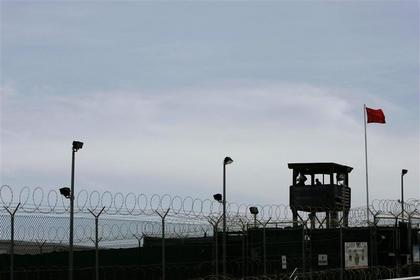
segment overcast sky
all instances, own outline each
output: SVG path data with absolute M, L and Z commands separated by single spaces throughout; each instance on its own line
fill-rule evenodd
M 353 207 L 365 204 L 363 104 L 384 110 L 388 124 L 368 124 L 370 198 L 398 199 L 400 195 L 400 174 L 402 167 L 410 170 L 405 178 L 405 196 L 419 198 L 419 1 L 367 1 L 189 2 L 132 2 L 70 1 L 61 3 L 42 1 L 1 1 L 1 184 L 9 184 L 15 189 L 28 186 L 48 189 L 70 185 L 71 143 L 75 139 L 86 143 L 77 154 L 76 187 L 80 189 L 175 195 L 207 198 L 222 190 L 222 161 L 225 156 L 233 157 L 234 163 L 228 166 L 228 201 L 287 204 L 291 173 L 287 166 L 289 162 L 335 162 L 355 167 L 350 177 Z

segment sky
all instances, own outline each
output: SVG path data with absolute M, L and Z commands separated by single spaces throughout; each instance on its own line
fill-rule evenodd
M 420 198 L 419 76 L 419 1 L 199 1 L 138 2 L 134 1 L 7 1 L 1 0 L 0 22 L 1 182 L 17 190 L 25 186 L 53 189 L 70 185 L 71 144 L 74 139 L 86 143 L 76 155 L 76 189 L 190 196 L 205 199 L 222 190 L 222 160 L 229 155 L 234 161 L 227 169 L 227 200 L 240 203 L 287 204 L 292 175 L 286 164 L 292 162 L 335 162 L 353 167 L 349 185 L 352 190 L 352 207 L 365 205 L 365 173 L 363 105 L 384 110 L 388 123 L 367 125 L 370 199 L 400 199 L 400 176 L 402 167 L 409 170 L 404 182 L 405 198 Z

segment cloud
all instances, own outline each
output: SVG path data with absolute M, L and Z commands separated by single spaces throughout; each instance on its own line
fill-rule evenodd
M 290 162 L 334 161 L 355 167 L 351 179 L 354 205 L 362 205 L 364 200 L 364 173 L 363 118 L 361 108 L 362 93 L 336 88 L 327 88 L 298 84 L 271 84 L 258 83 L 251 85 L 228 85 L 210 89 L 190 88 L 162 91 L 145 91 L 141 90 L 97 92 L 88 92 L 75 96 L 49 95 L 25 96 L 18 93 L 4 95 L 3 125 L 1 131 L 3 141 L 2 170 L 3 183 L 15 183 L 19 185 L 51 186 L 68 184 L 70 164 L 71 140 L 85 141 L 84 149 L 77 154 L 77 175 L 78 185 L 93 189 L 108 189 L 126 192 L 165 193 L 209 197 L 221 188 L 221 160 L 228 154 L 236 161 L 229 168 L 228 193 L 230 200 L 243 202 L 288 203 L 288 188 L 291 176 L 286 164 Z M 371 187 L 371 198 L 377 197 L 398 198 L 398 172 L 403 167 L 409 169 L 412 177 L 407 177 L 407 197 L 419 195 L 419 160 L 418 133 L 403 131 L 399 134 L 389 133 L 391 125 L 369 127 Z M 386 104 L 386 100 L 379 100 L 374 104 Z M 368 95 L 364 100 L 375 102 Z M 393 111 L 403 110 L 394 106 Z

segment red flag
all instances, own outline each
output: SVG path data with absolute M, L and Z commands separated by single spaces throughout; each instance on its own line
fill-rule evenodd
M 383 109 L 373 109 L 366 107 L 367 119 L 367 123 L 382 123 L 382 124 L 386 123 L 385 120 L 385 116 L 382 110 Z

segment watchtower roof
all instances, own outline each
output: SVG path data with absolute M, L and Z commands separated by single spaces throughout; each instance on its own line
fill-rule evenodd
M 316 163 L 288 163 L 288 168 L 300 172 L 298 173 L 309 174 L 320 174 L 343 173 L 349 173 L 354 169 L 351 167 L 331 162 L 320 162 Z

